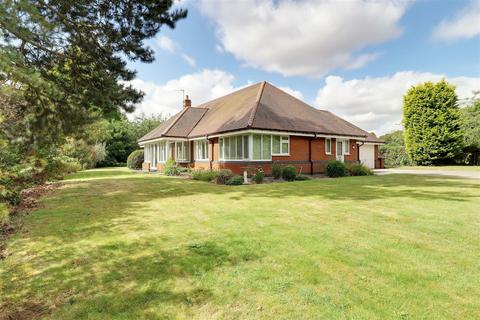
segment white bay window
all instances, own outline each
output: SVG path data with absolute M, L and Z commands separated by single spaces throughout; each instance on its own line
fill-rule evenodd
M 194 148 L 195 152 L 194 154 L 195 156 L 195 160 L 209 160 L 209 145 L 208 140 L 198 140 L 194 142 Z

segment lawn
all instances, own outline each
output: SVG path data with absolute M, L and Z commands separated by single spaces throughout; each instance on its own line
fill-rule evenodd
M 395 169 L 403 169 L 410 170 L 408 169 L 423 170 L 439 170 L 460 171 L 480 171 L 480 166 L 403 166 L 405 167 L 392 168 Z
M 77 173 L 66 181 L 64 187 L 42 201 L 42 208 L 26 217 L 23 230 L 8 241 L 6 260 L 0 261 L 0 309 L 4 317 L 10 314 L 42 314 L 48 319 L 474 319 L 480 318 L 480 180 L 465 180 L 443 177 L 396 175 L 315 180 L 287 183 L 230 187 L 152 174 L 131 173 L 125 169 L 103 169 Z

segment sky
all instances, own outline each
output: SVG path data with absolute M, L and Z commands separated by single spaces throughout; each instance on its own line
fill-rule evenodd
M 331 111 L 365 130 L 381 135 L 401 128 L 402 97 L 410 87 L 419 83 L 444 79 L 455 85 L 458 97 L 463 101 L 472 96 L 474 90 L 480 90 L 480 0 L 457 1 L 453 0 L 382 1 L 326 0 L 305 1 L 281 0 L 181 0 L 174 6 L 188 9 L 188 17 L 178 22 L 175 29 L 163 28 L 156 37 L 144 43 L 155 51 L 155 61 L 149 64 L 129 62 L 129 67 L 137 71 L 137 78 L 130 82 L 132 86 L 145 92 L 145 98 L 131 117 L 141 114 L 170 116 L 181 110 L 183 91 L 190 96 L 194 106 L 260 81 L 268 81 L 314 107 Z

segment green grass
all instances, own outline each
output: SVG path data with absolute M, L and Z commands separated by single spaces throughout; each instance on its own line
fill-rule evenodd
M 480 181 L 427 176 L 393 175 L 343 178 L 231 187 L 163 176 L 131 173 L 124 169 L 103 169 L 78 173 L 67 180 L 63 188 L 42 202 L 43 208 L 25 218 L 24 229 L 8 241 L 6 259 L 0 262 L 0 311 L 6 313 L 16 309 L 41 310 L 48 319 L 480 319 Z
M 395 169 L 406 169 L 425 170 L 442 170 L 463 171 L 480 171 L 480 166 L 403 166 L 405 167 L 392 168 Z

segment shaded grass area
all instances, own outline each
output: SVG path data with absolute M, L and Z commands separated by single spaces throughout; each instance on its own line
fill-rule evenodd
M 9 241 L 6 260 L 0 262 L 0 314 L 11 314 L 35 304 L 47 319 L 312 319 L 443 319 L 480 317 L 480 181 L 425 176 L 395 175 L 314 180 L 288 183 L 231 187 L 156 175 L 138 174 L 117 168 L 82 172 L 70 177 L 63 189 L 43 201 L 44 208 L 27 217 L 24 230 Z

